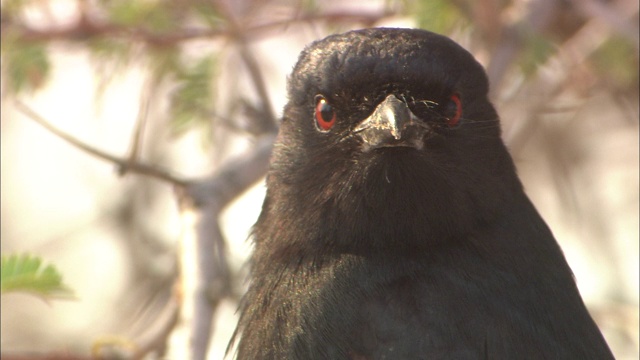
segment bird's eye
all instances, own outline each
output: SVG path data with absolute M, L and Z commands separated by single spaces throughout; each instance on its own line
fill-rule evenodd
M 462 106 L 459 94 L 453 94 L 450 98 L 450 100 L 447 105 L 445 112 L 446 116 L 446 122 L 449 127 L 453 128 L 459 125 L 462 114 Z
M 334 109 L 323 96 L 318 95 L 316 98 L 315 119 L 317 127 L 320 131 L 326 132 L 330 130 L 334 125 L 336 121 L 336 113 Z

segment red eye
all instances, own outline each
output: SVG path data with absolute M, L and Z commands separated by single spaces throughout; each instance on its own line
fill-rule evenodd
M 462 106 L 460 98 L 458 94 L 453 94 L 450 98 L 449 108 L 447 111 L 448 116 L 447 119 L 447 125 L 451 128 L 455 127 L 459 124 L 462 114 Z
M 336 119 L 336 114 L 333 108 L 327 101 L 324 97 L 318 96 L 316 99 L 315 117 L 316 123 L 320 131 L 328 131 L 334 126 Z

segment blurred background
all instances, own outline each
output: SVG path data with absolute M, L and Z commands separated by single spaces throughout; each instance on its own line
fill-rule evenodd
M 246 286 L 246 259 L 251 250 L 249 231 L 259 213 L 264 192 L 263 177 L 271 143 L 286 97 L 286 78 L 305 45 L 328 34 L 372 26 L 419 27 L 450 36 L 474 54 L 487 70 L 491 84 L 491 97 L 501 116 L 504 139 L 514 158 L 527 192 L 556 235 L 574 272 L 583 297 L 618 359 L 638 359 L 639 247 L 639 163 L 638 2 L 634 0 L 327 0 L 144 0 L 2 0 L 1 5 L 2 72 L 1 145 L 1 254 L 32 253 L 57 266 L 76 299 L 44 301 L 27 293 L 2 294 L 0 346 L 3 358 L 41 359 L 137 358 L 222 359 L 235 324 L 237 303 Z

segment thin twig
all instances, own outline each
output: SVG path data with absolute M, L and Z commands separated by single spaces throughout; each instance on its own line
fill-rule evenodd
M 132 136 L 128 159 L 130 165 L 131 164 L 137 162 L 142 148 L 143 136 L 147 121 L 149 109 L 151 102 L 151 94 L 155 88 L 155 82 L 149 76 L 143 87 L 140 96 L 140 102 L 138 115 L 136 119 L 135 127 Z M 126 167 L 122 167 L 120 171 L 128 171 L 129 165 Z
M 11 353 L 2 353 L 0 356 L 1 359 L 6 360 L 96 360 L 90 356 L 86 355 L 74 354 L 66 352 L 52 352 L 50 353 L 23 353 L 19 354 Z
M 180 303 L 178 294 L 174 293 L 160 315 L 157 316 L 153 325 L 148 328 L 146 333 L 139 337 L 136 341 L 138 347 L 136 351 L 133 355 L 133 359 L 143 359 L 144 356 L 155 350 L 159 350 L 166 346 L 169 337 L 178 322 L 180 313 Z
M 187 225 L 189 233 L 181 242 L 183 247 L 181 266 L 181 274 L 184 286 L 183 317 L 188 322 L 189 360 L 203 360 L 206 356 L 213 330 L 212 319 L 221 299 L 232 295 L 230 271 L 226 252 L 226 244 L 218 221 L 220 213 L 229 203 L 262 177 L 266 172 L 274 138 L 272 134 L 260 138 L 251 153 L 230 161 L 210 177 L 193 182 L 185 188 L 185 199 L 189 200 L 191 207 L 188 211 L 182 210 L 183 215 L 193 214 L 193 220 L 188 215 L 186 221 L 194 222 Z
M 178 177 L 156 166 L 138 162 L 132 162 L 128 159 L 124 159 L 105 152 L 85 143 L 62 131 L 53 125 L 25 104 L 18 100 L 15 100 L 16 109 L 52 133 L 77 148 L 96 157 L 110 162 L 116 164 L 119 168 L 139 174 L 147 176 L 167 182 L 179 187 L 184 187 L 188 185 L 189 181 Z
M 638 1 L 619 1 L 615 3 L 593 0 L 570 0 L 575 8 L 589 18 L 598 19 L 604 23 L 619 34 L 629 39 L 634 48 L 638 53 L 638 42 L 640 38 L 637 22 L 624 14 L 632 14 L 638 11 Z M 626 21 L 620 21 L 627 17 Z
M 181 272 L 184 279 L 185 297 L 183 304 L 183 316 L 189 323 L 187 331 L 189 358 L 193 360 L 205 360 L 213 330 L 213 318 L 220 301 L 231 294 L 231 272 L 227 259 L 227 246 L 218 221 L 221 212 L 231 200 L 235 198 L 265 174 L 277 125 L 269 94 L 259 65 L 248 47 L 246 36 L 230 8 L 219 2 L 218 11 L 224 15 L 234 39 L 239 48 L 240 56 L 246 65 L 260 102 L 262 116 L 259 122 L 260 131 L 273 136 L 262 136 L 251 153 L 240 158 L 230 161 L 208 179 L 195 182 L 185 189 L 187 197 L 195 207 L 193 212 L 194 216 L 191 236 L 186 235 L 183 244 Z M 190 213 L 183 210 L 183 214 Z
M 238 43 L 240 50 L 240 55 L 246 65 L 257 93 L 259 98 L 260 98 L 263 112 L 262 117 L 265 120 L 261 122 L 261 128 L 269 132 L 275 132 L 277 128 L 277 122 L 275 113 L 273 109 L 268 91 L 258 63 L 253 55 L 249 50 L 246 42 L 244 39 L 240 39 Z
M 203 206 L 207 204 L 215 202 L 221 210 L 235 198 L 260 179 L 266 173 L 273 143 L 276 135 L 272 133 L 261 137 L 257 141 L 251 153 L 231 160 L 217 170 L 215 174 L 207 178 L 192 182 L 185 190 L 189 198 L 193 200 L 196 206 Z
M 528 5 L 528 11 L 524 17 L 517 22 L 511 25 L 501 28 L 502 39 L 495 49 L 492 50 L 492 56 L 487 66 L 487 73 L 491 85 L 490 92 L 491 98 L 496 98 L 501 88 L 504 78 L 511 66 L 517 59 L 519 53 L 525 45 L 525 35 L 524 30 L 528 30 L 534 32 L 540 32 L 546 28 L 552 17 L 556 13 L 559 2 L 552 0 L 541 0 L 533 2 Z
M 608 27 L 598 20 L 591 20 L 560 46 L 557 53 L 539 67 L 538 77 L 527 83 L 526 91 L 538 91 L 536 101 L 527 100 L 526 118 L 519 121 L 505 133 L 504 137 L 513 153 L 518 153 L 527 142 L 533 129 L 538 125 L 536 119 L 548 105 L 553 98 L 559 93 L 571 77 L 572 71 L 579 68 L 597 48 L 610 37 L 611 31 Z M 518 99 L 531 96 L 523 91 L 517 99 L 513 98 L 513 102 L 521 103 Z
M 67 41 L 75 40 L 80 41 L 98 37 L 121 38 L 140 41 L 149 45 L 161 47 L 176 45 L 185 41 L 195 40 L 210 39 L 223 36 L 230 37 L 237 35 L 234 30 L 226 28 L 205 28 L 183 29 L 170 33 L 159 33 L 136 27 L 130 27 L 109 23 L 99 23 L 89 18 L 85 18 L 70 26 L 63 28 L 58 27 L 46 29 L 36 29 L 20 24 L 15 24 L 11 22 L 3 22 L 1 34 L 10 33 L 20 42 Z M 266 36 L 273 30 L 280 29 L 295 23 L 307 23 L 319 21 L 327 21 L 333 23 L 345 22 L 349 23 L 360 22 L 370 25 L 395 13 L 385 12 L 366 14 L 355 12 L 329 12 L 318 14 L 305 14 L 293 19 L 278 20 L 248 27 L 242 32 L 251 40 Z M 13 31 L 4 31 L 13 26 Z

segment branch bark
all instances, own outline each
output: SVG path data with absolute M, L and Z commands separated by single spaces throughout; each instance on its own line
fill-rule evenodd
M 235 198 L 260 179 L 266 172 L 275 135 L 273 131 L 257 139 L 256 145 L 251 153 L 231 160 L 210 177 L 190 180 L 179 178 L 169 172 L 150 165 L 112 155 L 80 141 L 54 126 L 24 103 L 15 100 L 16 108 L 22 113 L 71 145 L 98 158 L 110 162 L 127 171 L 152 177 L 173 184 L 178 192 L 178 196 L 182 205 L 183 218 L 191 216 L 192 221 L 185 220 L 186 235 L 183 240 L 181 275 L 183 287 L 182 310 L 182 320 L 189 324 L 190 352 L 190 359 L 205 359 L 212 331 L 212 322 L 214 313 L 220 301 L 231 294 L 230 271 L 226 256 L 226 244 L 219 225 L 218 219 L 221 211 Z M 177 309 L 162 327 L 160 333 L 146 342 L 142 349 L 148 349 L 157 346 L 158 336 L 163 337 L 167 334 L 167 326 L 176 326 L 178 313 Z
M 100 159 L 113 163 L 118 166 L 118 171 L 121 175 L 130 172 L 150 177 L 167 182 L 178 187 L 183 187 L 189 184 L 187 180 L 175 175 L 169 171 L 153 165 L 143 163 L 127 158 L 122 158 L 108 153 L 92 146 L 70 135 L 54 126 L 48 121 L 28 106 L 19 100 L 15 100 L 16 109 L 58 137 L 75 147 Z
M 184 28 L 171 33 L 160 33 L 137 27 L 131 27 L 105 22 L 100 22 L 87 16 L 81 18 L 77 23 L 66 27 L 55 27 L 43 29 L 35 29 L 22 24 L 18 27 L 13 27 L 13 23 L 9 21 L 2 21 L 1 34 L 9 33 L 21 42 L 35 42 L 68 41 L 72 40 L 81 41 L 93 38 L 105 37 L 114 38 L 122 38 L 141 42 L 151 46 L 162 47 L 174 46 L 188 41 L 226 37 L 232 38 L 238 34 L 234 30 L 227 28 Z M 292 19 L 277 20 L 261 24 L 249 26 L 242 32 L 251 40 L 267 36 L 276 30 L 280 30 L 292 24 L 325 21 L 333 23 L 346 23 L 361 22 L 369 25 L 396 14 L 389 12 L 377 12 L 366 14 L 359 12 L 340 11 L 338 12 L 314 13 L 306 13 Z
M 194 181 L 184 188 L 187 201 L 182 213 L 188 218 L 186 222 L 188 231 L 194 230 L 192 234 L 187 234 L 183 242 L 182 260 L 181 264 L 184 284 L 184 292 L 183 321 L 188 324 L 187 335 L 189 339 L 189 360 L 205 360 L 213 330 L 212 323 L 216 309 L 222 299 L 231 295 L 230 271 L 226 254 L 226 243 L 220 229 L 218 220 L 221 212 L 229 203 L 262 177 L 266 172 L 274 138 L 272 134 L 260 138 L 251 153 L 230 161 L 209 178 Z

